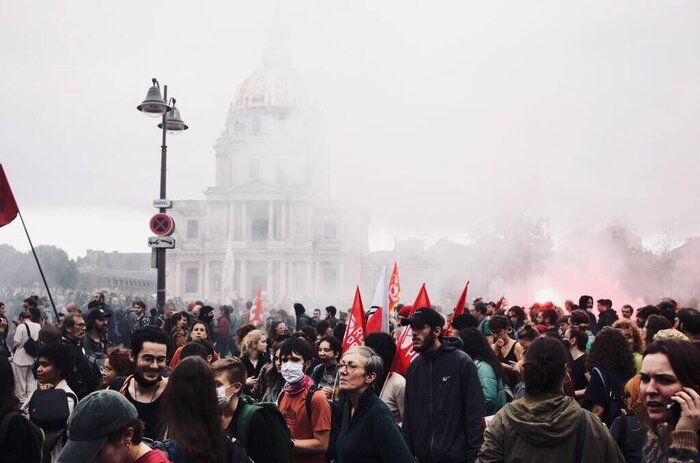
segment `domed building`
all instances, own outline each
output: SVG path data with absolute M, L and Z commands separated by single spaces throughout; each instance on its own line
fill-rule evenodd
M 268 57 L 262 67 L 254 72 L 240 85 L 230 106 L 224 130 L 214 146 L 216 161 L 215 184 L 205 190 L 206 199 L 199 201 L 175 201 L 171 212 L 176 224 L 176 248 L 167 254 L 167 298 L 179 296 L 186 300 L 203 299 L 212 302 L 229 301 L 235 297 L 252 299 L 260 288 L 266 300 L 276 302 L 302 301 L 319 304 L 340 304 L 351 299 L 354 287 L 361 282 L 362 261 L 368 250 L 368 213 L 355 203 L 334 201 L 329 197 L 329 167 L 319 108 L 301 81 L 284 60 Z

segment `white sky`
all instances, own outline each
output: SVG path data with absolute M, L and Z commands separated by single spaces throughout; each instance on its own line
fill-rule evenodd
M 614 220 L 630 224 L 643 236 L 663 230 L 683 236 L 700 234 L 700 206 L 697 176 L 700 171 L 700 26 L 700 4 L 694 1 L 495 2 L 361 1 L 296 0 L 282 2 L 281 15 L 295 67 L 324 110 L 335 197 L 359 199 L 371 212 L 371 248 L 390 248 L 395 237 L 465 237 L 478 226 L 513 214 L 549 218 L 554 233 L 598 227 Z M 43 1 L 2 0 L 0 8 L 0 158 L 36 244 L 56 244 L 74 257 L 92 249 L 147 252 L 147 218 L 155 212 L 150 203 L 158 195 L 160 134 L 153 121 L 135 111 L 154 76 L 168 86 L 191 130 L 169 141 L 168 198 L 197 200 L 214 180 L 214 143 L 223 129 L 228 106 L 242 80 L 259 67 L 274 14 L 273 1 Z M 28 249 L 18 220 L 0 230 L 0 242 Z

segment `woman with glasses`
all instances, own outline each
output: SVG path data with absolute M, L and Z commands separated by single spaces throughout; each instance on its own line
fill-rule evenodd
M 413 457 L 398 429 L 389 408 L 375 394 L 373 385 L 383 374 L 384 367 L 381 359 L 370 347 L 356 346 L 349 349 L 342 357 L 339 367 L 341 391 L 345 393 L 347 400 L 343 409 L 342 424 L 337 441 L 337 463 L 359 462 L 367 463 L 378 462 L 414 462 Z

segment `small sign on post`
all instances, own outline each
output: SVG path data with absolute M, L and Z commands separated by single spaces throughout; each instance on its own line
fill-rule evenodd
M 156 208 L 163 208 L 168 209 L 173 207 L 172 201 L 167 199 L 156 199 L 154 200 L 153 201 L 153 207 Z
M 174 249 L 176 242 L 174 237 L 168 236 L 152 236 L 148 238 L 148 243 L 149 247 L 153 248 Z
M 149 225 L 151 230 L 155 235 L 162 236 L 169 236 L 174 232 L 175 226 L 174 222 L 172 218 L 166 214 L 162 213 L 155 214 L 150 220 Z

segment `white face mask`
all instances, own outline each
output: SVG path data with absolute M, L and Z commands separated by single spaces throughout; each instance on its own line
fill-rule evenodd
M 225 386 L 221 386 L 216 388 L 216 391 L 218 403 L 219 407 L 222 408 L 227 407 L 230 402 L 231 398 L 233 394 L 230 396 L 226 396 L 225 391 L 226 393 L 226 388 Z
M 303 367 L 302 363 L 286 362 L 281 365 L 281 374 L 283 378 L 287 383 L 294 384 L 300 381 L 304 376 Z

